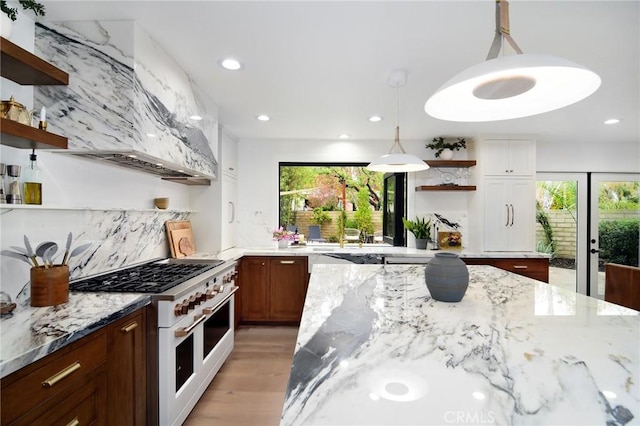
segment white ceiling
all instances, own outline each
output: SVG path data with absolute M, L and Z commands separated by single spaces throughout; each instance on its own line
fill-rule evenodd
M 409 83 L 399 90 L 401 139 L 429 139 L 438 135 L 463 136 L 496 133 L 535 133 L 540 140 L 594 143 L 640 143 L 640 1 L 510 1 L 511 34 L 524 52 L 560 56 L 590 68 L 602 77 L 602 85 L 594 95 L 570 107 L 532 117 L 489 123 L 451 123 L 428 117 L 423 110 L 426 99 L 451 77 L 471 65 L 484 61 L 494 35 L 495 3 L 491 0 L 459 1 L 287 1 L 80 1 L 46 0 L 47 20 L 134 19 L 206 90 L 219 106 L 220 121 L 240 138 L 308 139 L 336 139 L 338 134 L 347 133 L 354 139 L 392 139 L 396 120 L 396 91 L 386 84 L 391 70 L 407 69 Z M 223 71 L 216 63 L 229 55 L 245 64 L 241 72 Z M 623 119 L 617 126 L 604 126 L 603 120 L 613 117 Z M 367 122 L 367 116 L 380 113 L 385 119 L 378 123 Z M 273 119 L 267 123 L 255 120 L 256 114 L 269 114 Z

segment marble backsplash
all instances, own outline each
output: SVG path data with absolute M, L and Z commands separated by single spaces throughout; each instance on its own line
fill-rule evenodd
M 1 218 L 2 223 L 1 246 L 3 250 L 12 246 L 24 247 L 24 234 L 28 237 L 33 247 L 44 241 L 55 241 L 60 248 L 54 259 L 54 264 L 61 261 L 68 233 L 72 231 L 73 237 L 72 248 L 87 243 L 91 244 L 88 250 L 69 261 L 71 280 L 100 273 L 152 259 L 169 257 L 170 253 L 164 223 L 168 220 L 189 220 L 190 212 L 151 210 L 109 210 L 17 209 L 3 208 Z M 19 260 L 2 256 L 1 261 L 0 289 L 9 294 L 14 301 L 28 306 L 30 266 Z

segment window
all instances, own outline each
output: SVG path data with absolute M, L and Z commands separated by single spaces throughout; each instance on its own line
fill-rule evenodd
M 345 238 L 344 229 L 348 229 L 346 242 L 382 243 L 383 213 L 382 193 L 384 174 L 367 170 L 365 163 L 291 163 L 281 162 L 279 166 L 279 218 L 280 224 L 301 234 L 308 235 L 309 226 L 320 226 L 321 238 L 329 242 L 339 242 L 341 234 Z

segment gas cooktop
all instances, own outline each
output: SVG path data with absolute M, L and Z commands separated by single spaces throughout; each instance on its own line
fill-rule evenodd
M 111 272 L 70 282 L 68 290 L 78 292 L 114 292 L 151 293 L 156 294 L 164 292 L 225 262 L 219 260 L 202 263 L 192 263 L 178 262 L 174 263 L 163 261 L 146 263 Z

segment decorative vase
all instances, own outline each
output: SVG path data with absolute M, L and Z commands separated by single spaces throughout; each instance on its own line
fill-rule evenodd
M 434 258 L 429 261 L 425 268 L 425 281 L 432 298 L 439 301 L 448 302 L 459 302 L 463 297 L 468 287 L 469 275 L 466 265 L 457 254 L 448 252 L 436 253 Z
M 287 248 L 288 246 L 288 240 L 279 240 L 278 243 L 278 248 Z
M 416 237 L 416 249 L 426 249 L 428 239 L 417 239 Z
M 450 160 L 452 159 L 454 154 L 453 150 L 446 148 L 447 149 L 443 149 L 440 153 L 440 159 L 445 160 Z
M 13 21 L 3 12 L 0 12 L 0 35 L 4 38 L 9 40 L 12 32 L 13 25 Z

